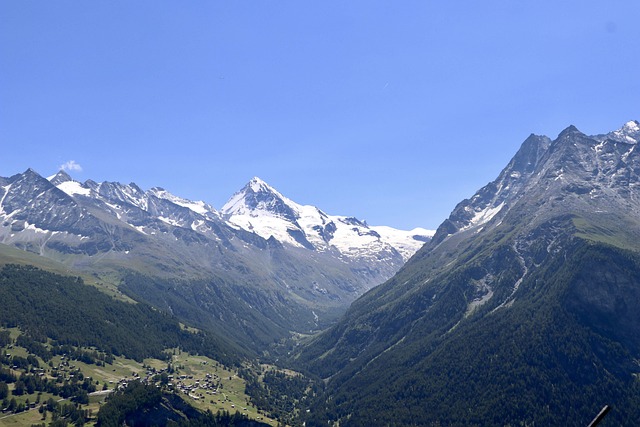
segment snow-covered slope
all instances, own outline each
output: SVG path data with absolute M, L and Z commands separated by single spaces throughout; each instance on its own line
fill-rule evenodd
M 405 260 L 408 260 L 425 242 L 429 241 L 434 234 L 436 230 L 429 230 L 424 228 L 418 227 L 408 231 L 396 229 L 388 226 L 370 226 L 371 229 L 379 234 L 381 240 L 390 245 L 400 252 Z
M 148 191 L 148 195 L 152 195 L 160 199 L 164 199 L 174 204 L 188 209 L 207 218 L 219 218 L 220 216 L 218 212 L 210 205 L 202 201 L 193 201 L 176 196 L 160 187 L 154 187 Z
M 433 235 L 433 231 L 419 228 L 409 231 L 399 230 L 384 226 L 373 227 L 353 217 L 329 215 L 315 206 L 301 205 L 287 198 L 256 176 L 241 190 L 232 196 L 220 211 L 223 217 L 236 226 L 255 233 L 266 239 L 272 237 L 286 245 L 322 252 L 336 252 L 340 257 L 357 258 L 380 259 L 380 253 L 386 258 L 400 258 L 403 263 L 424 244 Z

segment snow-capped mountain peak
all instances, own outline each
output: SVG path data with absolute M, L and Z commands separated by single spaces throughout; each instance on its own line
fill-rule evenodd
M 241 190 L 234 194 L 228 202 L 222 207 L 221 211 L 222 215 L 231 216 L 246 215 L 254 217 L 259 216 L 267 216 L 283 218 L 291 222 L 295 222 L 298 216 L 298 205 L 285 197 L 272 187 L 259 178 L 254 177 Z
M 62 183 L 73 180 L 70 175 L 63 170 L 60 170 L 58 173 L 52 176 L 47 178 L 52 184 L 56 186 Z
M 78 195 L 89 196 L 91 195 L 91 189 L 85 185 L 72 179 L 65 171 L 61 170 L 55 175 L 51 177 L 47 178 L 52 184 L 70 196 Z
M 594 137 L 600 141 L 604 141 L 608 139 L 629 144 L 637 144 L 640 140 L 640 124 L 637 120 L 632 120 L 625 123 L 620 129 L 616 130 L 604 135 L 598 135 Z
M 569 200 L 578 199 L 579 203 L 585 202 L 578 196 L 589 193 L 591 209 L 596 212 L 607 212 L 610 201 L 619 199 L 632 201 L 628 193 L 637 185 L 638 155 L 635 147 L 640 141 L 640 122 L 633 120 L 625 123 L 620 129 L 601 135 L 586 135 L 573 126 L 569 126 L 552 141 L 546 137 L 530 136 L 522 145 L 512 160 L 496 179 L 478 191 L 474 196 L 459 203 L 448 218 L 440 226 L 433 239 L 433 243 L 440 243 L 450 235 L 470 230 L 478 232 L 487 225 L 498 226 L 506 216 L 520 200 L 527 200 L 537 197 L 541 206 L 560 200 L 569 214 L 573 206 Z M 545 210 L 540 210 L 540 218 L 544 218 Z M 636 207 L 632 204 L 628 209 L 635 211 Z M 553 190 L 555 197 L 549 197 Z
M 640 131 L 640 124 L 639 122 L 635 120 L 631 120 L 624 124 L 623 129 L 629 130 L 635 132 L 636 132 Z
M 637 144 L 640 140 L 640 122 L 633 120 L 624 124 L 624 126 L 619 130 L 613 132 L 614 135 L 628 143 Z
M 243 189 L 233 195 L 221 210 L 222 215 L 233 225 L 255 233 L 266 239 L 274 238 L 284 244 L 320 252 L 334 252 L 341 256 L 350 258 L 375 260 L 383 252 L 387 261 L 399 264 L 405 261 L 431 237 L 432 232 L 422 229 L 411 232 L 399 230 L 388 227 L 369 227 L 367 223 L 353 217 L 329 215 L 315 206 L 298 204 L 284 196 L 259 178 L 254 177 Z
M 277 193 L 279 194 L 276 190 L 264 181 L 258 177 L 253 177 L 249 182 L 247 185 L 252 191 L 257 193 L 262 192 L 268 192 Z

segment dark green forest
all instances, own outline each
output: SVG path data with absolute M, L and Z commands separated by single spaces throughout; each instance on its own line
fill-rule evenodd
M 0 269 L 0 326 L 7 328 L 18 327 L 23 331 L 34 353 L 43 352 L 36 343 L 51 339 L 54 346 L 94 347 L 110 355 L 121 355 L 140 361 L 146 357 L 166 358 L 165 349 L 179 347 L 188 351 L 209 356 L 225 364 L 236 364 L 240 359 L 237 346 L 209 332 L 192 333 L 182 328 L 178 319 L 142 303 L 131 304 L 116 300 L 93 287 L 85 285 L 81 279 L 54 274 L 32 267 L 8 265 Z
M 300 374 L 294 375 L 272 369 L 265 371 L 261 380 L 253 370 L 245 370 L 241 372 L 246 381 L 245 393 L 251 397 L 251 403 L 270 417 L 288 425 L 299 426 L 304 418 L 303 414 L 312 400 L 318 396 L 323 391 L 322 382 Z
M 421 335 L 419 330 L 413 330 L 389 352 L 369 361 L 365 367 L 329 381 L 326 393 L 312 406 L 313 410 L 306 420 L 306 426 L 326 425 L 327 420 L 340 420 L 340 426 L 405 425 L 479 426 L 526 425 L 586 426 L 605 404 L 613 407 L 601 426 L 636 425 L 640 417 L 640 366 L 635 358 L 640 340 L 637 305 L 640 300 L 640 257 L 636 253 L 601 244 L 583 242 L 567 257 L 558 257 L 530 275 L 522 285 L 521 297 L 509 308 L 474 316 L 441 335 Z

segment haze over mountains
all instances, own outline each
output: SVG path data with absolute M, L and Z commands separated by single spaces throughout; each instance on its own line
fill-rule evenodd
M 356 297 L 392 276 L 401 266 L 434 233 L 423 229 L 406 232 L 386 227 L 371 227 L 356 218 L 329 216 L 316 207 L 297 205 L 256 177 L 220 211 L 203 202 L 187 200 L 158 187 L 145 191 L 134 184 L 125 185 L 113 182 L 75 181 L 63 171 L 47 179 L 30 169 L 23 173 L 0 179 L 0 242 L 58 262 L 74 271 L 90 273 L 100 280 L 116 283 L 122 291 L 203 326 L 222 328 L 236 338 L 258 346 L 288 334 L 290 330 L 307 331 L 329 323 Z
M 356 300 L 341 321 L 303 348 L 296 357 L 301 365 L 327 380 L 327 392 L 316 405 L 307 425 L 320 425 L 328 419 L 344 425 L 587 425 L 605 404 L 613 405 L 610 425 L 635 425 L 640 418 L 640 311 L 640 219 L 640 177 L 640 123 L 632 120 L 615 132 L 589 137 L 571 125 L 554 140 L 544 136 L 530 135 L 497 179 L 458 204 L 433 237 L 392 279 Z

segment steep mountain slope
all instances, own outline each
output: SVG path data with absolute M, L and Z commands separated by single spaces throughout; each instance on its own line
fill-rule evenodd
M 328 325 L 357 296 L 390 277 L 423 242 L 413 238 L 413 234 L 385 228 L 380 235 L 352 218 L 355 225 L 344 233 L 350 235 L 342 241 L 361 239 L 340 252 L 328 244 L 321 248 L 294 245 L 284 236 L 263 235 L 229 222 L 209 204 L 182 199 L 159 187 L 144 191 L 134 184 L 125 185 L 113 182 L 75 181 L 63 171 L 47 180 L 31 169 L 24 173 L 0 179 L 0 243 L 53 260 L 75 271 L 93 275 L 99 280 L 116 284 L 134 299 L 142 300 L 201 327 L 213 328 L 257 350 L 289 334 L 290 330 L 305 331 Z M 270 217 L 252 217 L 253 223 L 264 229 Z M 297 230 L 299 240 L 307 240 L 302 230 Z M 371 235 L 360 238 L 356 229 Z M 353 249 L 358 256 L 351 256 L 346 249 Z M 300 206 L 286 200 L 294 209 Z
M 640 158 L 635 150 L 640 137 L 638 122 L 628 122 L 622 129 L 605 135 L 587 136 L 570 126 L 555 139 L 531 135 L 496 180 L 481 189 L 470 199 L 460 203 L 428 243 L 390 280 L 354 302 L 342 321 L 300 351 L 296 361 L 329 381 L 327 393 L 314 408 L 307 425 L 320 425 L 323 419 L 338 419 L 342 425 L 586 425 L 605 403 L 615 407 L 608 417 L 615 424 L 631 425 L 639 416 L 640 313 L 635 309 L 640 303 L 639 186 Z

